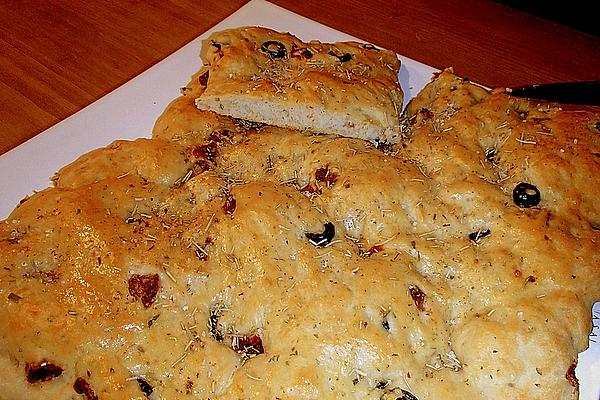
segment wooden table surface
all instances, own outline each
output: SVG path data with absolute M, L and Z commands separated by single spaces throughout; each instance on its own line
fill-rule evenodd
M 159 61 L 245 4 L 243 0 L 93 0 L 84 2 L 71 0 L 3 0 L 0 4 L 0 155 L 84 107 Z M 316 1 L 272 0 L 276 4 L 332 27 L 438 68 L 453 66 L 457 74 L 489 86 L 513 86 L 539 82 L 600 79 L 600 38 L 525 14 L 487 0 L 338 0 Z

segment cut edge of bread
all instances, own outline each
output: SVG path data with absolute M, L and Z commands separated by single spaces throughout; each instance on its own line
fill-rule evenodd
M 324 107 L 299 104 L 295 103 L 291 106 L 284 104 L 263 99 L 243 96 L 226 96 L 203 96 L 195 99 L 196 107 L 201 110 L 210 111 L 235 118 L 287 128 L 295 129 L 325 134 L 333 134 L 348 137 L 358 138 L 371 141 L 376 140 L 384 142 L 390 142 L 397 141 L 399 136 L 399 125 L 398 116 L 389 115 L 377 109 L 364 109 L 362 110 L 380 114 L 377 119 L 368 119 L 366 112 L 364 118 L 353 118 L 349 112 L 333 112 Z M 383 125 L 382 120 L 388 123 Z

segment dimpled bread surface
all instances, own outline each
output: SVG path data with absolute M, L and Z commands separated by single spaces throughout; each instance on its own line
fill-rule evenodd
M 447 72 L 440 73 L 409 106 L 402 128 L 403 141 L 379 149 L 364 140 L 259 125 L 195 109 L 194 100 L 204 89 L 201 70 L 158 120 L 151 139 L 118 142 L 85 155 L 56 174 L 53 188 L 31 195 L 0 226 L 0 366 L 2 399 L 180 399 L 483 399 L 577 399 L 577 382 L 573 370 L 577 354 L 586 348 L 591 325 L 589 309 L 600 293 L 598 183 L 599 114 L 563 111 L 488 92 Z M 511 192 L 521 182 L 533 183 L 541 195 L 540 203 L 527 209 L 515 205 Z

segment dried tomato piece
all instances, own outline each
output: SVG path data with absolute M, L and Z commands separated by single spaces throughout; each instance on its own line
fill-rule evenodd
M 186 394 L 191 394 L 194 383 L 191 379 L 188 378 L 186 382 Z
M 220 144 L 227 140 L 231 141 L 231 139 L 233 135 L 231 131 L 227 129 L 222 129 L 218 130 L 212 131 L 208 139 L 209 142 L 214 142 L 218 144 Z
M 191 155 L 197 159 L 194 163 L 195 171 L 203 172 L 212 169 L 216 158 L 218 154 L 218 146 L 224 142 L 232 140 L 233 134 L 230 130 L 224 129 L 212 131 L 205 143 L 204 144 L 198 145 L 192 148 Z
M 304 194 L 308 196 L 309 196 L 321 193 L 319 189 L 315 188 L 312 184 L 308 183 L 308 184 L 301 188 L 300 191 Z
M 48 381 L 61 375 L 64 370 L 59 366 L 55 364 L 45 361 L 38 363 L 27 363 L 25 366 L 25 372 L 28 383 L 32 384 L 41 381 L 43 382 Z
M 212 141 L 207 144 L 197 145 L 192 151 L 192 155 L 197 158 L 200 158 L 211 161 L 214 161 L 217 154 L 217 142 Z
M 208 260 L 208 255 L 205 249 L 200 247 L 199 247 L 195 249 L 195 254 L 199 260 L 204 261 Z
M 413 285 L 411 284 L 408 288 L 411 296 L 416 306 L 419 311 L 423 311 L 425 310 L 424 305 L 426 295 L 417 285 Z
M 376 253 L 378 253 L 383 252 L 384 248 L 384 246 L 382 245 L 374 245 L 368 250 L 367 254 L 370 256 Z
M 129 278 L 128 285 L 129 292 L 136 300 L 141 299 L 143 305 L 147 308 L 151 306 L 154 302 L 158 293 L 160 279 L 158 274 L 150 274 L 144 275 L 134 274 Z
M 206 71 L 198 77 L 198 78 L 200 85 L 204 86 L 206 87 L 208 82 L 209 76 L 209 70 Z
M 575 374 L 575 370 L 577 365 L 577 360 L 574 360 L 569 367 L 565 375 L 566 378 L 573 387 L 577 389 L 579 388 L 579 382 Z
M 236 200 L 232 194 L 228 194 L 223 205 L 223 209 L 226 214 L 233 214 L 236 208 Z
M 94 392 L 87 380 L 79 376 L 75 381 L 73 385 L 73 390 L 78 394 L 83 394 L 87 400 L 99 400 L 99 398 Z
M 328 166 L 323 166 L 325 167 L 320 168 L 315 171 L 315 178 L 318 182 L 325 183 L 325 185 L 329 187 L 330 186 L 334 184 L 337 180 L 338 179 L 338 175 L 333 172 L 329 170 Z
M 238 353 L 242 354 L 243 358 L 252 358 L 264 353 L 264 350 L 261 337 L 257 335 L 253 335 L 249 336 L 244 336 L 236 338 L 233 342 L 232 348 Z
M 422 116 L 424 120 L 433 118 L 434 116 L 433 112 L 430 110 L 426 108 L 421 108 L 419 111 L 419 112 Z
M 213 166 L 210 162 L 204 159 L 200 159 L 194 162 L 194 171 L 197 173 L 201 173 L 205 171 L 211 170 Z
M 16 294 L 11 292 L 8 296 L 8 300 L 12 301 L 13 302 L 18 303 L 22 298 L 22 297 Z

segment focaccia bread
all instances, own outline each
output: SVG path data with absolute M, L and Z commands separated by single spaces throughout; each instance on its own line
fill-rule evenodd
M 327 133 L 373 140 L 393 142 L 398 140 L 399 122 L 403 96 L 398 81 L 400 63 L 395 53 L 366 44 L 351 42 L 343 42 L 331 44 L 314 41 L 306 43 L 292 35 L 257 27 L 246 27 L 217 32 L 202 43 L 201 58 L 207 68 L 202 76 L 207 86 L 205 92 L 196 100 L 197 108 L 246 120 L 320 133 Z
M 209 111 L 202 111 L 196 108 L 195 99 L 203 93 L 206 87 L 205 75 L 207 68 L 203 67 L 196 73 L 192 77 L 188 84 L 180 89 L 181 95 L 172 101 L 158 118 L 154 125 L 152 133 L 152 137 L 176 142 L 185 145 L 199 144 L 214 131 L 223 130 L 243 130 L 256 125 L 244 120 L 238 120 Z
M 599 194 L 600 115 L 588 112 L 567 112 L 488 92 L 447 72 L 438 75 L 409 106 L 402 128 L 406 141 L 381 149 L 364 140 L 252 124 L 194 108 L 193 98 L 204 90 L 199 72 L 155 124 L 154 138 L 119 142 L 85 155 L 56 174 L 53 188 L 37 193 L 18 206 L 0 226 L 0 396 L 4 399 L 393 399 L 397 400 L 472 399 L 577 399 L 577 381 L 574 371 L 577 354 L 587 347 L 591 303 L 600 297 L 599 212 L 594 203 Z

